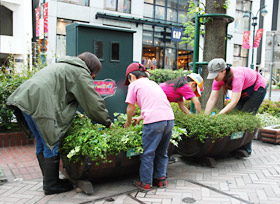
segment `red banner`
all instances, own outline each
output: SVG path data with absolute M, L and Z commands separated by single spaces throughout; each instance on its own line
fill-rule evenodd
M 40 7 L 39 7 L 35 9 L 36 24 L 36 37 L 40 36 L 39 35 L 39 27 L 40 13 Z
M 262 36 L 263 32 L 263 29 L 258 29 L 256 33 L 253 47 L 256 48 L 259 46 Z
M 44 33 L 47 34 L 48 32 L 48 2 L 44 4 L 43 7 L 44 22 Z
M 246 49 L 250 49 L 249 39 L 250 37 L 250 31 L 244 31 L 243 36 L 243 40 L 242 47 Z

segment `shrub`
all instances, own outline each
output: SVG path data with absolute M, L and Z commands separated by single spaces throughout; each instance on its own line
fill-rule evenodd
M 258 112 L 261 114 L 266 113 L 271 114 L 269 115 L 275 116 L 279 118 L 280 118 L 280 102 L 275 102 L 268 100 L 264 100 L 261 105 Z
M 210 138 L 213 142 L 224 137 L 236 132 L 245 131 L 253 132 L 255 129 L 260 127 L 260 123 L 257 117 L 251 114 L 247 113 L 237 112 L 233 112 L 228 114 L 214 115 L 215 116 L 200 114 L 186 115 L 182 112 L 177 111 L 175 114 L 175 122 L 178 127 L 185 128 L 187 131 L 187 137 L 190 137 L 200 141 L 203 143 L 206 139 Z
M 186 76 L 191 73 L 191 71 L 183 70 L 182 69 L 178 70 L 162 69 L 157 69 L 153 70 L 149 70 L 150 74 L 151 74 L 150 79 L 154 81 L 159 84 L 164 82 L 170 80 L 177 78 L 177 77 Z
M 7 108 L 6 103 L 7 99 L 21 84 L 32 76 L 36 71 L 41 69 L 46 64 L 43 64 L 39 56 L 36 60 L 34 65 L 32 66 L 32 70 L 30 71 L 27 66 L 20 67 L 20 69 L 21 73 L 17 73 L 16 70 L 16 64 L 11 59 L 8 66 L 9 68 L 9 72 L 4 66 L 0 71 L 0 130 L 3 131 L 10 131 L 15 128 L 19 128 L 16 122 L 13 122 L 15 118 L 11 109 Z M 13 55 L 8 58 L 13 59 Z
M 64 155 L 66 155 L 68 159 L 74 162 L 82 161 L 82 157 L 89 157 L 93 161 L 105 163 L 107 162 L 111 162 L 106 159 L 108 155 L 118 155 L 122 151 L 126 151 L 130 149 L 134 149 L 135 153 L 143 153 L 142 144 L 142 140 L 141 140 L 143 124 L 133 126 L 133 125 L 125 129 L 123 126 L 127 118 L 126 114 L 115 114 L 116 118 L 114 122 L 114 126 L 110 129 L 98 124 L 92 124 L 91 120 L 87 116 L 81 115 L 76 115 L 74 120 L 71 126 L 65 135 L 62 139 L 60 143 L 60 152 Z M 176 146 L 181 137 L 182 134 L 186 134 L 186 130 L 182 128 L 175 127 L 172 138 L 172 143 Z
M 260 127 L 263 128 L 270 126 L 276 125 L 280 124 L 280 118 L 273 116 L 268 113 L 264 113 L 260 114 L 259 113 L 255 116 L 259 119 L 260 123 Z

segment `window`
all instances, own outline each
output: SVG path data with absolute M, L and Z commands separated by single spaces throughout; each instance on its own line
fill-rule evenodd
M 236 3 L 236 7 L 235 24 L 235 31 L 240 33 L 244 33 L 242 32 L 250 30 L 250 19 L 248 18 L 243 18 L 244 13 L 247 11 L 251 11 L 251 1 L 245 0 L 237 0 Z
M 14 36 L 13 35 L 13 13 L 12 11 L 5 7 L 0 5 L 0 35 Z
M 131 0 L 105 0 L 105 9 L 109 10 L 122 12 L 125 13 L 130 13 L 131 11 Z
M 170 21 L 177 22 L 177 15 L 178 15 L 176 10 L 168 8 L 167 11 L 167 21 Z
M 144 17 L 151 18 L 153 18 L 153 5 L 148 4 L 144 4 Z
M 60 19 L 58 19 L 57 22 L 57 34 L 62 35 L 66 35 L 66 26 L 71 24 L 72 23 L 74 22 L 70 20 Z
M 113 61 L 117 61 L 121 60 L 119 58 L 119 54 L 120 44 L 115 42 L 114 41 L 111 45 L 111 53 L 112 51 L 111 56 L 111 60 Z
M 155 18 L 158 19 L 165 20 L 165 8 L 161 6 L 156 6 L 155 11 Z
M 58 0 L 58 2 L 61 2 L 75 4 L 85 6 L 89 6 L 89 0 Z
M 94 48 L 94 52 L 97 57 L 98 57 L 98 59 L 102 60 L 104 59 L 103 54 L 103 46 L 104 48 L 103 43 L 103 41 L 95 41 Z
M 248 50 L 241 47 L 243 46 L 239 45 L 236 45 L 235 43 L 234 48 L 234 54 L 233 67 L 247 67 Z

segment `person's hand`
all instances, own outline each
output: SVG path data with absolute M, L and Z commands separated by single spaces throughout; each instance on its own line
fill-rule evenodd
M 136 117 L 131 120 L 133 120 L 133 124 L 134 124 L 138 125 L 142 119 L 142 117 L 140 116 L 138 117 Z
M 131 122 L 126 121 L 124 125 L 124 128 L 128 128 L 131 124 Z
M 113 123 L 112 122 L 108 128 L 112 128 L 113 127 Z

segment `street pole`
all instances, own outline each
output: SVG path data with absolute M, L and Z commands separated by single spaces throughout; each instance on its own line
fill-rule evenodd
M 271 96 L 272 82 L 272 74 L 273 68 L 274 48 L 274 44 L 275 34 L 273 31 L 272 36 L 272 42 L 271 47 L 272 45 L 271 50 L 271 56 L 270 71 L 270 75 L 269 90 L 269 100 L 271 100 Z
M 258 17 L 254 17 L 252 18 L 253 20 L 253 24 L 252 22 L 253 30 L 253 35 L 252 48 L 251 46 L 252 50 L 252 59 L 250 68 L 253 69 L 254 69 L 254 48 L 255 34 L 255 28 L 257 24 L 256 22 L 257 18 Z

